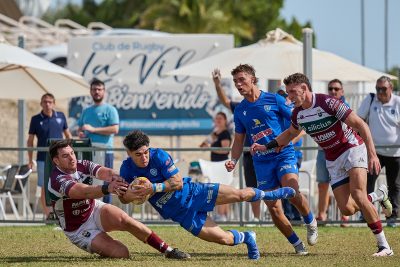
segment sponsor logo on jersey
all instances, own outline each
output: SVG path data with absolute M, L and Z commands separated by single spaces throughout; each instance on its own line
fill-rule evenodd
M 261 122 L 257 119 L 253 119 L 254 125 L 256 126 L 261 124 Z
M 150 170 L 150 174 L 154 176 L 157 176 L 158 172 L 157 173 L 157 169 L 153 168 L 151 169 Z
M 292 168 L 292 165 L 288 164 L 281 166 L 279 171 L 281 172 L 282 171 L 287 170 Z
M 243 111 L 243 115 L 246 116 L 247 112 L 248 111 Z
M 317 114 L 320 118 L 321 117 L 323 116 L 323 112 L 319 107 L 317 110 Z
M 86 237 L 87 238 L 91 236 L 91 233 L 89 231 L 85 230 L 82 232 L 82 236 Z
M 325 149 L 329 149 L 334 147 L 340 144 L 340 143 L 339 139 L 337 142 L 336 140 L 333 144 L 326 146 L 321 146 L 321 148 Z
M 336 117 L 332 116 L 331 116 L 315 121 L 307 122 L 306 120 L 299 122 L 301 126 L 301 128 L 310 134 L 314 134 L 326 130 L 334 125 L 337 121 Z
M 169 167 L 167 171 L 170 173 L 176 169 L 176 166 L 175 165 L 171 165 L 173 166 Z
M 395 110 L 393 109 L 391 109 L 391 114 L 394 115 L 395 114 Z
M 86 200 L 82 200 L 78 202 L 73 202 L 71 206 L 72 209 L 75 209 L 81 206 L 89 204 L 89 200 L 87 198 Z
M 333 131 L 332 131 L 319 135 L 317 135 L 312 137 L 314 141 L 318 143 L 320 142 L 324 142 L 328 140 L 329 140 L 335 136 L 335 132 Z
M 253 135 L 252 134 L 252 138 L 253 142 L 255 142 L 259 140 L 264 137 L 266 137 L 272 134 L 272 129 L 268 128 L 269 129 L 266 129 Z
M 268 112 L 271 110 L 271 106 L 269 105 L 264 105 L 264 109 L 267 113 Z
M 166 204 L 170 198 L 171 198 L 174 193 L 175 192 L 168 192 L 163 195 L 163 196 L 159 198 L 155 204 L 158 208 L 162 209 L 164 204 Z

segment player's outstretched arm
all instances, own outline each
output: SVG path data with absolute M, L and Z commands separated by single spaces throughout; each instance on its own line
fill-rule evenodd
M 115 170 L 105 167 L 101 167 L 98 171 L 96 175 L 96 178 L 104 181 L 110 182 L 114 180 L 120 181 L 124 181 L 124 179 L 120 176 L 113 171 Z
M 301 130 L 298 130 L 291 126 L 290 127 L 274 139 L 264 145 L 256 143 L 254 143 L 251 147 L 250 152 L 253 154 L 257 152 L 257 151 L 264 152 L 267 150 L 275 148 L 278 152 L 285 146 L 289 144 L 291 140 L 298 136 L 301 132 Z
M 381 169 L 380 163 L 376 153 L 375 147 L 373 142 L 372 135 L 368 126 L 353 110 L 348 116 L 345 121 L 346 124 L 354 129 L 354 130 L 358 131 L 360 135 L 364 141 L 366 145 L 368 157 L 368 168 L 370 173 L 372 173 L 379 174 Z
M 231 100 L 227 97 L 222 86 L 221 81 L 221 75 L 220 70 L 216 68 L 212 73 L 212 76 L 215 87 L 215 89 L 217 93 L 219 101 L 227 108 L 230 109 L 230 104 Z
M 243 146 L 245 138 L 245 134 L 235 133 L 234 140 L 231 151 L 231 159 L 225 162 L 225 166 L 228 172 L 230 172 L 234 170 L 237 162 L 239 159 L 243 151 Z
M 119 181 L 114 180 L 108 184 L 102 185 L 88 185 L 81 183 L 76 183 L 72 186 L 68 192 L 68 197 L 74 199 L 94 199 L 99 198 L 111 193 L 119 195 L 123 195 L 127 189 L 127 183 Z

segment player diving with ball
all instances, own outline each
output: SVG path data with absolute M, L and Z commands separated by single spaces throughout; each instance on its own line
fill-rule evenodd
M 141 131 L 136 130 L 129 133 L 124 139 L 123 143 L 129 156 L 121 165 L 120 174 L 129 184 L 137 177 L 145 177 L 149 179 L 133 187 L 135 189 L 128 189 L 125 194 L 120 195 L 119 198 L 122 203 L 128 203 L 142 200 L 150 195 L 149 202 L 164 219 L 170 219 L 178 223 L 189 232 L 203 240 L 220 244 L 232 246 L 243 243 L 247 245 L 249 259 L 258 260 L 260 256 L 256 241 L 256 234 L 252 231 L 241 232 L 236 230 L 223 231 L 207 214 L 217 205 L 246 201 L 251 202 L 261 200 L 273 201 L 279 199 L 287 199 L 295 196 L 295 190 L 289 187 L 285 187 L 267 192 L 254 188 L 237 189 L 227 185 L 215 183 L 193 183 L 190 177 L 182 177 L 171 156 L 162 149 L 149 147 L 150 141 L 149 137 Z
M 128 185 L 121 177 L 115 174 L 113 170 L 99 165 L 87 160 L 77 160 L 70 139 L 52 142 L 49 151 L 54 167 L 48 183 L 48 188 L 54 210 L 59 220 L 60 226 L 70 241 L 78 247 L 90 253 L 95 253 L 104 257 L 119 258 L 129 258 L 129 250 L 124 244 L 107 234 L 112 231 L 124 231 L 128 232 L 140 240 L 156 249 L 168 258 L 179 259 L 188 259 L 191 255 L 171 247 L 149 228 L 140 222 L 127 215 L 124 211 L 117 207 L 103 202 L 97 199 L 112 193 L 120 197 L 124 195 L 127 189 Z M 109 183 L 101 185 L 92 185 L 93 177 Z

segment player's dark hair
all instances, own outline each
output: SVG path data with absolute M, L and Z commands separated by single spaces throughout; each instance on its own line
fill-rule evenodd
M 123 143 L 126 149 L 127 149 L 130 151 L 134 151 L 138 149 L 143 146 L 149 146 L 150 142 L 149 137 L 143 132 L 139 130 L 135 130 L 130 132 L 124 137 Z
M 312 88 L 309 80 L 306 75 L 305 75 L 301 73 L 296 73 L 291 75 L 290 75 L 283 80 L 283 81 L 286 86 L 293 84 L 298 84 L 305 83 L 308 87 L 310 92 L 311 91 L 312 93 Z
M 104 88 L 105 86 L 104 82 L 96 78 L 93 78 L 90 83 L 90 88 L 92 88 L 94 86 L 102 85 Z
M 235 68 L 231 71 L 231 75 L 233 76 L 237 74 L 238 73 L 243 72 L 251 75 L 255 78 L 253 82 L 253 84 L 257 84 L 258 83 L 258 79 L 255 75 L 255 70 L 252 65 L 246 64 L 241 64 Z
M 72 139 L 62 139 L 64 140 L 60 140 L 54 141 L 52 142 L 49 148 L 49 152 L 52 160 L 54 158 L 58 155 L 58 150 L 62 148 L 64 148 L 70 146 L 72 147 Z

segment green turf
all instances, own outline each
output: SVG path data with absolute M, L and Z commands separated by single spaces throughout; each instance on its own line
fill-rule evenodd
M 399 229 L 393 228 L 385 228 L 385 232 L 391 245 L 394 249 L 395 256 L 383 258 L 376 258 L 370 257 L 375 251 L 375 239 L 367 227 L 344 228 L 336 227 L 319 227 L 319 243 L 313 247 L 308 247 L 310 254 L 306 256 L 296 256 L 293 249 L 275 227 L 252 227 L 256 231 L 258 244 L 261 251 L 261 258 L 257 263 L 247 260 L 245 245 L 230 247 L 206 242 L 192 236 L 180 228 L 173 226 L 151 226 L 161 237 L 171 245 L 190 253 L 193 257 L 188 261 L 167 260 L 152 248 L 124 232 L 116 232 L 111 235 L 126 244 L 130 250 L 131 256 L 129 260 L 104 259 L 95 255 L 91 255 L 77 248 L 69 242 L 62 232 L 53 230 L 54 226 L 26 226 L 10 227 L 0 227 L 0 266 L 27 266 L 153 266 L 206 266 L 210 267 L 233 266 L 314 266 L 322 267 L 329 266 L 400 266 L 400 246 Z M 306 232 L 304 227 L 296 227 L 299 236 L 305 241 Z M 245 228 L 236 228 L 242 230 Z

